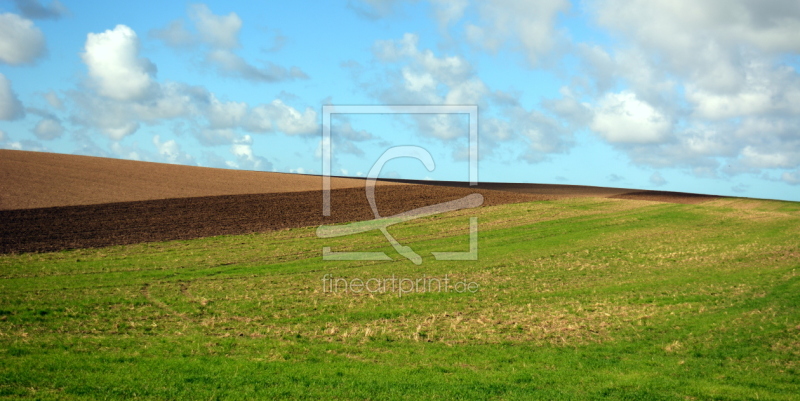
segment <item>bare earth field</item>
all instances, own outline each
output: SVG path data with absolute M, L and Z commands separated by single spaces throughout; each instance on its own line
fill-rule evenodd
M 320 176 L 220 169 L 61 154 L 10 150 L 0 150 L 0 210 L 4 210 L 83 205 L 162 199 L 291 192 L 322 190 L 322 180 Z M 332 178 L 331 188 L 344 188 L 363 187 L 363 180 L 348 178 Z
M 229 170 L 36 152 L 0 150 L 0 253 L 35 252 L 206 237 L 227 234 L 238 234 L 370 219 L 374 217 L 365 197 L 363 179 L 332 177 L 332 217 L 322 217 L 322 179 L 318 176 Z M 440 182 L 405 180 L 387 180 L 379 182 L 376 193 L 379 212 L 384 216 L 460 198 L 476 192 L 484 195 L 484 206 L 575 197 L 606 197 L 680 203 L 697 203 L 717 198 L 705 195 L 568 185 L 497 183 L 480 183 L 476 188 L 462 182 Z

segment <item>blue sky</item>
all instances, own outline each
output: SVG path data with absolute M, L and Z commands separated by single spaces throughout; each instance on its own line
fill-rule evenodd
M 135 2 L 0 0 L 0 147 L 216 167 L 319 174 L 322 105 L 433 104 L 479 105 L 479 180 L 594 185 L 800 200 L 800 40 L 800 4 L 795 1 L 586 0 L 433 1 L 227 2 Z M 388 147 L 400 145 L 423 145 L 434 157 L 437 168 L 430 173 L 417 160 L 393 160 L 386 165 L 382 176 L 419 179 L 467 180 L 465 119 L 461 116 L 336 115 L 332 123 L 334 174 L 362 176 Z

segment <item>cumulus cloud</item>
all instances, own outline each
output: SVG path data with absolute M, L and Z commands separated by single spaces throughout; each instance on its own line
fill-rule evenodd
M 760 169 L 795 168 L 800 165 L 800 139 L 796 135 L 800 126 L 800 74 L 781 56 L 800 52 L 800 43 L 792 38 L 800 27 L 800 5 L 791 1 L 754 2 L 746 0 L 707 2 L 660 0 L 596 0 L 587 4 L 601 26 L 616 34 L 621 44 L 612 50 L 591 44 L 578 44 L 576 48 L 591 83 L 579 82 L 574 85 L 590 96 L 597 96 L 590 128 L 606 140 L 627 153 L 635 163 L 659 167 L 686 166 L 696 175 L 712 177 L 721 172 L 726 174 L 757 173 Z M 621 85 L 627 89 L 607 92 Z
M 440 25 L 444 27 L 459 20 L 463 15 L 466 9 L 469 4 L 469 0 L 433 0 L 432 2 L 434 6 L 434 15 Z
M 101 33 L 88 33 L 85 45 L 85 50 L 81 57 L 88 68 L 90 77 L 99 94 L 112 99 L 121 100 L 136 100 L 141 99 L 149 95 L 154 84 L 152 79 L 156 70 L 155 65 L 148 60 L 139 56 L 139 41 L 135 32 L 130 28 L 124 25 L 118 25 L 112 30 L 107 30 Z
M 243 102 L 222 102 L 217 99 L 215 95 L 210 94 L 210 101 L 206 111 L 205 115 L 209 123 L 209 127 L 213 129 L 224 129 L 237 127 L 248 113 L 248 105 Z
M 482 22 L 467 25 L 465 33 L 467 39 L 476 45 L 493 52 L 498 50 L 504 43 L 510 43 L 514 46 L 522 49 L 531 65 L 537 65 L 541 59 L 553 50 L 560 37 L 559 31 L 555 29 L 556 19 L 559 14 L 570 10 L 570 2 L 566 0 L 497 0 L 483 3 L 479 6 L 479 12 Z
M 787 183 L 793 185 L 800 185 L 800 170 L 796 170 L 798 171 L 788 172 L 784 172 L 781 177 L 782 180 Z
M 528 144 L 528 148 L 522 156 L 522 159 L 530 163 L 537 163 L 548 159 L 550 154 L 567 152 L 574 144 L 572 140 L 572 132 L 565 127 L 561 122 L 537 110 L 528 110 L 518 107 L 513 110 L 510 114 L 510 120 L 514 130 L 521 133 L 527 140 Z
M 477 104 L 484 102 L 484 97 L 490 93 L 488 88 L 476 75 L 470 64 L 459 56 L 448 56 L 438 57 L 430 50 L 419 50 L 418 45 L 419 37 L 415 34 L 406 33 L 401 40 L 378 40 L 372 48 L 377 59 L 388 64 L 398 63 L 403 65 L 398 71 L 390 72 L 391 86 L 379 89 L 376 94 L 381 101 L 391 104 Z M 466 129 L 462 118 L 451 115 L 411 115 L 419 133 L 444 140 L 450 140 L 464 136 Z
M 43 33 L 29 20 L 12 13 L 4 13 L 0 15 L 0 62 L 13 65 L 17 65 L 31 63 L 44 54 L 46 49 L 45 37 Z
M 696 57 L 703 54 L 686 50 L 710 50 L 710 45 L 719 47 L 723 52 L 734 51 L 743 44 L 770 52 L 800 52 L 800 44 L 793 37 L 800 27 L 800 6 L 794 1 L 776 1 L 760 2 L 741 0 L 697 2 L 690 0 L 599 0 L 592 4 L 601 24 L 614 30 L 623 32 L 652 47 L 676 57 L 668 62 L 690 69 L 696 65 Z
M 206 4 L 194 4 L 189 6 L 188 15 L 191 22 L 191 27 L 187 27 L 183 20 L 176 20 L 169 23 L 166 27 L 154 29 L 149 32 L 149 36 L 161 40 L 170 47 L 185 47 L 202 43 L 214 49 L 230 50 L 240 47 L 239 36 L 243 23 L 237 13 L 233 12 L 226 15 L 215 15 Z
M 305 135 L 319 132 L 318 114 L 310 107 L 301 112 L 277 99 L 270 103 L 257 105 L 253 107 L 244 102 L 224 101 L 220 100 L 212 93 L 202 87 L 173 82 L 157 83 L 153 82 L 151 97 L 141 100 L 133 99 L 127 100 L 111 99 L 84 92 L 75 91 L 69 92 L 69 96 L 76 106 L 76 113 L 71 116 L 71 122 L 98 130 L 110 138 L 117 141 L 135 132 L 144 124 L 157 124 L 172 120 L 182 120 L 188 122 L 195 137 L 205 146 L 229 145 L 237 138 L 236 129 L 259 133 L 280 132 L 289 135 Z M 203 120 L 208 124 L 202 126 Z
M 468 62 L 459 56 L 450 56 L 438 57 L 430 50 L 422 50 L 418 49 L 419 35 L 411 33 L 406 33 L 401 40 L 377 40 L 373 48 L 374 53 L 378 59 L 384 62 L 396 62 L 406 60 L 412 61 L 410 67 L 403 70 L 403 75 L 409 90 L 417 92 L 431 88 L 429 82 L 440 82 L 449 86 L 454 86 L 462 83 L 474 77 L 474 70 Z
M 163 142 L 158 134 L 153 137 L 153 143 L 156 148 L 161 161 L 173 164 L 179 164 L 192 165 L 196 164 L 194 158 L 190 155 L 182 151 L 180 145 L 174 140 L 170 140 Z
M 577 127 L 581 127 L 591 122 L 594 113 L 589 104 L 577 100 L 568 90 L 564 90 L 564 96 L 560 98 L 543 100 L 542 104 L 545 109 L 557 116 L 563 119 L 569 124 Z
M 200 105 L 207 101 L 209 94 L 204 88 L 169 82 L 161 85 L 153 85 L 153 96 L 146 100 L 106 98 L 89 93 L 73 91 L 68 94 L 77 107 L 76 112 L 71 118 L 74 123 L 97 129 L 112 139 L 117 141 L 135 132 L 140 127 L 140 123 L 153 124 L 176 118 L 185 118 L 199 114 Z
M 19 119 L 25 116 L 25 112 L 23 107 L 17 96 L 14 92 L 11 86 L 11 82 L 0 72 L 0 120 L 5 120 L 7 121 Z
M 42 118 L 36 125 L 33 130 L 34 135 L 41 140 L 52 140 L 57 138 L 61 136 L 64 130 L 62 124 L 58 119 L 54 118 Z
M 251 132 L 271 132 L 278 131 L 290 135 L 304 135 L 318 133 L 319 131 L 318 115 L 316 111 L 310 108 L 306 108 L 302 113 L 296 109 L 284 103 L 281 100 L 277 99 L 268 104 L 264 104 L 254 107 L 243 121 L 243 128 Z
M 398 40 L 378 40 L 373 46 L 373 53 L 378 60 L 390 66 L 399 66 L 394 70 L 390 70 L 379 79 L 380 85 L 366 83 L 362 85 L 381 101 L 390 104 L 476 104 L 485 114 L 479 119 L 481 140 L 481 157 L 491 157 L 502 142 L 521 141 L 528 146 L 514 146 L 514 150 L 522 159 L 531 163 L 537 163 L 548 159 L 551 154 L 564 153 L 575 144 L 572 139 L 573 128 L 562 121 L 557 112 L 546 113 L 542 110 L 525 108 L 520 105 L 519 94 L 491 90 L 478 76 L 471 64 L 459 55 L 438 55 L 428 49 L 419 49 L 419 35 L 408 33 Z M 408 118 L 419 135 L 436 138 L 455 146 L 466 137 L 468 119 L 464 116 L 442 114 L 438 115 L 413 115 Z M 568 114 L 583 114 L 584 121 L 591 116 L 591 109 L 569 97 L 565 97 L 544 106 Z M 456 159 L 464 158 L 465 153 L 457 149 L 453 154 Z M 385 84 L 387 75 L 389 84 Z
M 604 96 L 599 102 L 590 127 L 611 143 L 633 143 L 637 144 L 662 142 L 669 134 L 671 130 L 671 124 L 667 117 L 645 102 L 641 101 L 631 92 L 624 91 L 619 93 L 611 93 Z
M 0 74 L 0 120 L 10 121 L 19 119 L 25 116 L 24 108 L 11 88 L 10 83 L 5 77 L 4 75 Z
M 205 64 L 212 66 L 222 75 L 238 78 L 254 82 L 264 82 L 269 83 L 300 79 L 309 79 L 308 75 L 298 67 L 294 66 L 287 68 L 268 61 L 264 62 L 262 66 L 255 66 L 234 52 L 240 47 L 239 36 L 243 23 L 239 15 L 233 12 L 226 15 L 216 15 L 204 4 L 190 5 L 188 12 L 194 31 L 187 28 L 182 20 L 175 20 L 163 28 L 151 30 L 149 35 L 162 41 L 168 46 L 176 48 L 185 48 L 200 44 L 205 45 L 205 52 L 203 58 Z M 287 39 L 280 35 L 276 40 L 276 46 L 280 47 Z
M 238 35 L 242 25 L 242 21 L 236 13 L 232 12 L 227 15 L 215 15 L 205 4 L 197 4 L 190 6 L 189 13 L 190 18 L 193 22 L 203 41 L 216 48 L 229 49 L 239 47 Z
M 69 12 L 67 8 L 58 0 L 54 0 L 46 5 L 40 4 L 38 0 L 13 0 L 17 8 L 24 17 L 34 19 L 58 19 L 68 14 Z
M 767 114 L 800 115 L 800 77 L 792 67 L 784 66 L 771 66 L 762 61 L 752 60 L 748 64 L 740 67 L 738 71 L 741 75 L 736 85 L 736 90 L 730 91 L 721 91 L 709 88 L 701 83 L 690 83 L 687 87 L 687 99 L 695 105 L 695 113 L 700 117 L 713 120 L 720 120 L 733 117 L 754 116 Z
M 244 137 L 237 139 L 231 147 L 230 151 L 235 157 L 235 161 L 228 161 L 227 163 L 229 167 L 240 169 L 251 170 L 269 171 L 273 168 L 272 163 L 263 157 L 255 155 L 252 148 L 253 140 L 249 135 L 245 135 Z

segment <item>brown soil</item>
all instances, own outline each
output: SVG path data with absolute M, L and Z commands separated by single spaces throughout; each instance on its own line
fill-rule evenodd
M 493 190 L 508 191 L 512 192 L 543 195 L 565 197 L 610 197 L 631 192 L 631 189 L 601 187 L 574 185 L 544 184 L 518 183 L 481 182 L 476 186 L 470 186 L 468 182 L 446 181 L 431 181 L 394 179 L 396 180 L 384 180 L 390 182 L 457 187 L 465 187 Z
M 180 239 L 187 239 L 226 234 L 238 234 L 370 219 L 374 218 L 366 200 L 363 179 L 332 177 L 332 217 L 322 217 L 322 178 L 317 176 L 217 169 L 48 153 L 0 150 L 0 253 L 47 251 Z M 471 188 L 468 183 L 403 180 L 387 180 L 378 183 L 377 195 L 380 213 L 384 216 L 460 198 L 475 192 L 483 194 L 487 205 L 576 197 L 606 197 L 680 203 L 697 203 L 716 198 L 706 195 L 567 185 L 499 183 L 483 183 Z
M 346 188 L 331 191 L 331 217 L 322 217 L 322 192 L 318 191 L 202 197 L 76 206 L 0 211 L 0 253 L 41 252 L 146 242 L 196 238 L 228 234 L 241 234 L 324 224 L 365 220 L 374 218 L 362 188 Z M 388 216 L 420 207 L 457 199 L 476 192 L 482 193 L 485 206 L 557 198 L 552 196 L 461 188 L 412 185 L 393 185 L 376 188 L 376 200 L 381 216 Z
M 9 150 L 0 150 L 0 210 L 82 205 L 162 199 L 247 194 L 273 193 L 322 190 L 322 180 L 320 176 L 221 169 L 50 153 Z M 363 179 L 343 178 L 332 178 L 332 188 L 344 188 L 363 187 Z
M 660 191 L 636 191 L 612 196 L 611 198 L 621 199 L 642 200 L 663 202 L 687 204 L 696 204 L 720 198 L 718 196 L 698 194 Z

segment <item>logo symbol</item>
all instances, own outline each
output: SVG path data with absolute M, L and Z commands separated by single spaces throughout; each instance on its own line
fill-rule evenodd
M 383 217 L 379 214 L 375 198 L 375 183 L 384 165 L 390 160 L 403 157 L 415 158 L 421 161 L 428 171 L 432 171 L 435 167 L 432 155 L 424 148 L 417 146 L 396 146 L 385 151 L 371 168 L 365 184 L 366 195 L 375 219 L 341 225 L 317 227 L 317 238 L 331 238 L 351 235 L 379 229 L 396 251 L 417 265 L 422 264 L 422 257 L 410 248 L 399 243 L 388 231 L 388 226 L 441 213 L 477 207 L 483 204 L 483 196 L 479 194 L 472 194 L 460 199 L 415 209 L 391 216 Z M 330 136 L 332 114 L 343 113 L 364 114 L 469 114 L 469 169 L 470 185 L 478 185 L 477 170 L 478 151 L 477 142 L 477 106 L 432 105 L 414 106 L 345 106 L 325 105 L 323 109 L 323 132 L 322 147 L 323 169 L 323 216 L 330 216 L 331 211 L 330 198 L 331 145 Z M 436 260 L 477 260 L 478 250 L 478 226 L 477 217 L 470 217 L 470 231 L 469 252 L 431 252 Z M 385 252 L 333 252 L 330 247 L 323 247 L 323 260 L 392 260 Z

